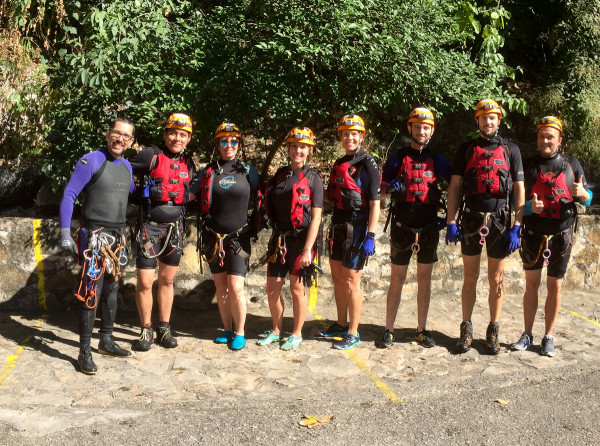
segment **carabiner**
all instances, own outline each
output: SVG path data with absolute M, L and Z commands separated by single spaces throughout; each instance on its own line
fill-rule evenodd
M 483 246 L 485 244 L 486 238 L 489 234 L 490 230 L 487 226 L 488 222 L 489 213 L 485 213 L 483 222 L 482 226 L 479 229 L 478 234 L 479 234 L 481 238 L 480 239 L 479 244 Z
M 222 267 L 224 266 L 224 259 L 226 255 L 226 254 L 223 248 L 223 239 L 221 238 L 219 238 L 218 255 L 217 253 L 219 260 L 219 266 Z
M 548 238 L 546 238 L 545 244 L 545 248 L 542 254 L 543 260 L 544 258 L 543 265 L 545 267 L 547 267 L 549 263 L 549 259 L 551 255 L 551 251 L 548 246 Z
M 280 243 L 278 247 L 281 260 L 280 260 L 282 265 L 286 263 L 287 246 L 286 247 L 285 237 L 283 237 L 282 239 L 281 237 L 282 243 Z
M 417 254 L 420 250 L 419 238 L 419 234 L 417 232 L 415 235 L 415 240 L 411 247 L 413 257 L 417 255 Z

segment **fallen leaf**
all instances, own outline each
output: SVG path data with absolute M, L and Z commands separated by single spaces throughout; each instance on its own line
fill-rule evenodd
M 510 403 L 510 401 L 509 400 L 497 399 L 494 401 L 497 402 L 502 405 L 506 405 Z
M 300 426 L 305 426 L 309 428 L 313 428 L 330 422 L 333 417 L 334 416 L 330 414 L 328 414 L 320 417 L 316 415 L 304 415 L 304 419 L 299 422 Z

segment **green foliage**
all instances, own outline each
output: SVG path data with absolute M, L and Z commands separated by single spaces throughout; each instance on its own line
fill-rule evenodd
M 521 2 L 514 0 L 507 3 L 507 9 L 511 10 L 515 18 L 513 38 L 508 47 L 507 56 L 511 61 L 524 67 L 523 75 L 519 80 L 522 96 L 531 104 L 531 119 L 524 123 L 526 139 L 533 139 L 535 120 L 547 115 L 556 115 L 562 119 L 565 127 L 563 145 L 567 151 L 575 155 L 587 166 L 600 164 L 600 149 L 597 144 L 600 134 L 600 0 L 582 0 Z M 596 168 L 590 174 L 598 180 Z M 523 52 L 527 46 L 532 50 Z
M 160 2 L 145 0 L 88 1 L 58 0 L 54 3 L 43 3 L 41 18 L 33 25 L 33 6 L 14 18 L 33 41 L 38 41 L 48 60 L 50 81 L 48 92 L 52 130 L 44 159 L 44 170 L 54 178 L 56 187 L 62 186 L 78 156 L 101 145 L 107 121 L 118 115 L 127 115 L 138 124 L 137 140 L 144 145 L 160 138 L 163 121 L 173 111 L 188 112 L 195 120 L 195 137 L 191 149 L 210 146 L 214 129 L 220 122 L 233 121 L 257 138 L 257 150 L 266 153 L 263 168 L 267 168 L 287 131 L 294 125 L 307 125 L 328 136 L 343 113 L 361 113 L 365 118 L 371 132 L 378 140 L 390 141 L 402 120 L 415 105 L 429 106 L 440 116 L 472 109 L 477 100 L 487 97 L 498 99 L 511 111 L 526 112 L 526 103 L 507 91 L 503 83 L 516 75 L 501 56 L 504 27 L 510 13 L 494 1 L 304 0 L 245 0 L 212 2 L 164 0 Z M 44 29 L 51 38 L 39 38 Z M 12 0 L 27 5 L 29 0 Z

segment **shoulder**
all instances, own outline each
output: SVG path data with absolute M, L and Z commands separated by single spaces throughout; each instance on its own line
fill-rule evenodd
M 78 160 L 77 164 L 80 168 L 91 169 L 94 173 L 107 159 L 106 154 L 101 150 L 98 150 L 87 153 Z

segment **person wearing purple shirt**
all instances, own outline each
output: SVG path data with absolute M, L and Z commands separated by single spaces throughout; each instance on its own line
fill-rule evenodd
M 129 194 L 135 190 L 131 166 L 122 156 L 123 152 L 132 145 L 135 125 L 126 118 L 117 118 L 111 124 L 106 133 L 107 143 L 105 147 L 87 154 L 78 161 L 64 192 L 60 207 L 61 245 L 63 249 L 78 255 L 82 270 L 81 280 L 76 296 L 81 302 L 79 317 L 80 349 L 77 363 L 84 374 L 94 374 L 98 371 L 91 354 L 91 339 L 98 303 L 101 311 L 101 323 L 98 348 L 99 353 L 120 357 L 130 356 L 131 352 L 121 348 L 114 342 L 113 329 L 117 306 L 118 282 L 120 267 L 126 262 L 125 247 L 125 235 L 126 211 Z M 81 193 L 83 199 L 82 203 L 80 227 L 78 231 L 77 243 L 73 240 L 70 230 L 74 203 Z

